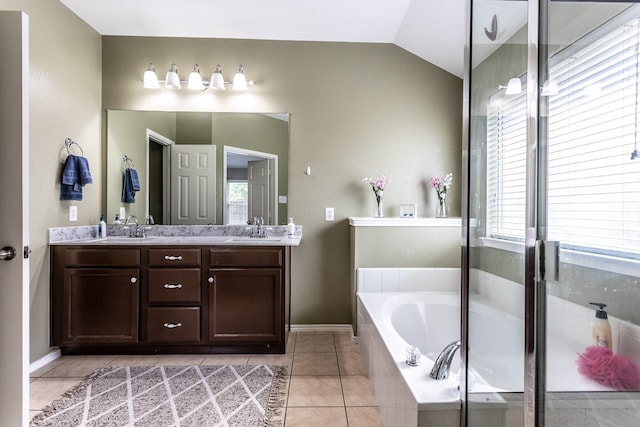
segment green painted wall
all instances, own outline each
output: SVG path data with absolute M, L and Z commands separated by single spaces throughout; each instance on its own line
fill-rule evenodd
M 292 324 L 349 323 L 351 318 L 350 297 L 350 235 L 346 218 L 350 216 L 371 216 L 374 196 L 361 178 L 384 173 L 393 179 L 384 196 L 387 216 L 397 216 L 399 203 L 417 202 L 419 216 L 433 216 L 436 195 L 426 182 L 430 176 L 454 172 L 450 203 L 453 216 L 460 216 L 460 181 L 462 80 L 393 45 L 373 44 L 127 37 L 103 37 L 103 109 L 186 111 L 264 112 L 287 112 L 291 114 L 290 131 L 288 208 L 296 223 L 304 226 L 302 245 L 293 250 Z M 239 64 L 243 64 L 248 79 L 258 82 L 245 93 L 226 92 L 152 91 L 142 88 L 142 74 L 148 62 L 153 62 L 160 75 L 173 61 L 183 73 L 197 62 L 205 75 L 219 63 L 227 75 Z M 335 207 L 335 222 L 324 222 L 324 207 Z M 311 166 L 311 176 L 304 174 L 306 166 Z

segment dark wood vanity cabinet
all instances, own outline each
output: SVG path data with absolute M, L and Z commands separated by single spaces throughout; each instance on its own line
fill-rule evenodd
M 63 354 L 102 353 L 284 353 L 289 319 L 290 247 L 220 246 L 178 246 L 170 247 L 121 245 L 105 246 L 51 245 L 51 344 L 61 347 Z
M 52 259 L 52 283 L 56 284 L 52 297 L 52 340 L 58 345 L 92 343 L 137 343 L 139 336 L 139 327 L 140 250 L 127 248 L 120 251 L 88 248 L 69 248 L 62 250 L 55 250 Z

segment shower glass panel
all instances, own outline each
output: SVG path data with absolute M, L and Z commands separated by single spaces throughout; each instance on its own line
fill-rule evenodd
M 463 385 L 464 421 L 470 427 L 597 426 L 637 426 L 640 418 L 640 207 L 640 8 L 636 2 L 471 0 L 470 28 L 466 78 L 468 142 L 464 155 L 468 166 L 465 210 L 466 244 L 463 253 L 466 329 L 463 334 L 466 381 Z M 592 335 L 598 307 L 590 303 L 604 304 L 611 330 Z
M 559 242 L 559 268 L 557 280 L 546 279 L 546 385 L 543 417 L 545 426 L 638 426 L 640 422 L 640 371 L 633 370 L 640 361 L 640 159 L 633 159 L 638 137 L 640 8 L 627 2 L 552 2 L 548 4 L 548 30 L 541 37 L 545 42 L 540 50 L 541 88 L 540 146 L 541 150 L 539 206 L 545 211 L 541 229 L 542 238 Z M 589 303 L 604 303 L 611 329 L 600 332 L 600 343 L 612 348 L 596 347 L 592 331 L 597 307 Z
M 522 426 L 524 378 L 524 264 L 523 251 L 525 219 L 525 199 L 526 123 L 527 17 L 527 2 L 474 0 L 472 4 L 471 47 L 469 86 L 469 171 L 468 206 L 469 216 L 468 281 L 467 388 L 466 411 L 468 426 L 502 426 L 504 420 L 512 420 Z

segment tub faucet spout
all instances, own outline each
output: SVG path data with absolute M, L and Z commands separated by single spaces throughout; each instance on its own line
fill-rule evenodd
M 448 378 L 452 360 L 455 353 L 461 346 L 461 342 L 458 340 L 447 345 L 441 352 L 438 356 L 436 360 L 433 368 L 430 374 L 430 378 L 437 380 L 444 380 Z

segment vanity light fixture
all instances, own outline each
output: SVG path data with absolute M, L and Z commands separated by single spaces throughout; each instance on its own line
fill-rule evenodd
M 160 88 L 160 85 L 157 76 L 155 72 L 155 68 L 151 62 L 144 74 L 143 80 L 145 88 L 154 89 Z
M 188 89 L 195 90 L 204 90 L 205 88 L 202 77 L 200 74 L 200 72 L 198 64 L 195 64 L 194 69 L 189 75 L 188 84 Z
M 170 69 L 167 71 L 165 79 L 165 87 L 169 89 L 181 89 L 181 82 L 177 72 L 178 72 L 176 65 L 172 62 Z
M 244 71 L 244 66 L 240 65 L 238 71 L 234 77 L 233 82 L 225 81 L 222 72 L 220 65 L 218 65 L 211 75 L 211 81 L 201 76 L 199 65 L 195 64 L 193 71 L 190 73 L 187 81 L 181 80 L 178 74 L 178 70 L 176 64 L 172 63 L 166 74 L 164 81 L 158 80 L 153 63 L 149 63 L 143 77 L 143 84 L 145 88 L 152 89 L 160 88 L 160 84 L 163 83 L 165 88 L 172 89 L 181 89 L 183 83 L 187 84 L 187 89 L 204 91 L 210 88 L 217 90 L 225 90 L 225 85 L 232 84 L 232 89 L 238 91 L 246 91 L 249 85 L 254 85 L 255 81 L 247 81 Z
M 244 74 L 244 69 L 243 65 L 240 65 L 238 71 L 234 76 L 232 89 L 240 91 L 245 91 L 249 88 L 247 86 L 247 82 L 246 78 Z
M 219 64 L 218 64 L 211 76 L 211 81 L 210 86 L 212 89 L 219 90 L 225 90 L 225 83 L 221 68 Z

